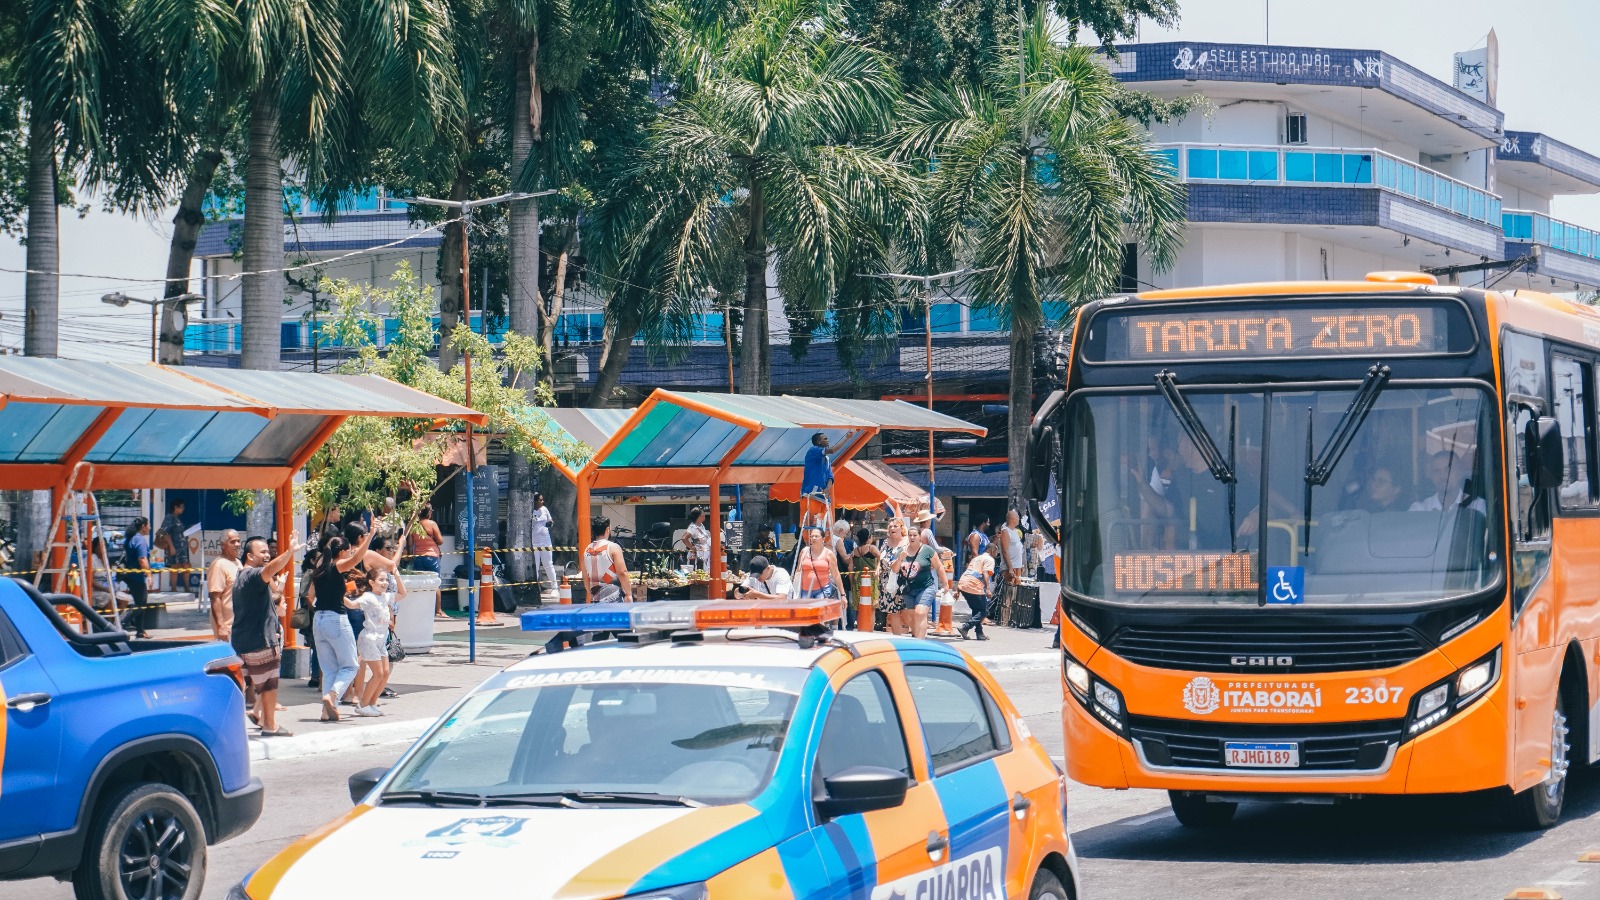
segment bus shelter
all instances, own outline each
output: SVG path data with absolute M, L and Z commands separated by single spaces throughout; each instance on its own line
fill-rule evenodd
M 484 414 L 375 376 L 180 367 L 9 356 L 0 358 L 0 486 L 13 490 L 51 490 L 53 511 L 60 509 L 64 492 L 103 489 L 174 488 L 275 491 L 278 533 L 286 538 L 292 530 L 292 485 L 294 476 L 349 416 L 417 419 L 422 431 L 442 419 L 486 424 Z M 285 621 L 290 647 L 296 638 Z
M 536 409 L 542 427 L 530 430 L 550 436 L 535 444 L 554 467 L 576 483 L 579 545 L 586 546 L 592 538 L 589 516 L 590 494 L 594 489 L 705 484 L 709 490 L 711 521 L 720 521 L 721 487 L 726 484 L 776 484 L 800 479 L 804 458 L 815 432 L 828 436 L 835 474 L 882 431 L 951 432 L 983 437 L 986 428 L 906 402 L 724 394 L 657 389 L 636 409 Z M 720 528 L 711 531 L 711 559 L 722 559 Z M 720 571 L 712 572 L 713 592 L 720 593 Z

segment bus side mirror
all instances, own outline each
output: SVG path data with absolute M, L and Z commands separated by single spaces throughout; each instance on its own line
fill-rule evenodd
M 1565 465 L 1563 440 L 1559 423 L 1554 417 L 1543 416 L 1529 421 L 1524 431 L 1524 454 L 1528 471 L 1530 486 L 1537 490 L 1557 488 L 1562 484 Z

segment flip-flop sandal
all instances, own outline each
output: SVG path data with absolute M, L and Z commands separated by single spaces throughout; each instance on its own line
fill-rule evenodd
M 338 722 L 340 718 L 337 706 L 331 703 L 324 697 L 322 700 L 322 713 L 320 721 L 325 722 Z
M 261 737 L 292 737 L 293 733 L 280 725 L 273 731 L 261 731 Z
M 246 712 L 247 719 L 252 723 L 259 727 L 260 723 L 258 714 L 252 710 Z

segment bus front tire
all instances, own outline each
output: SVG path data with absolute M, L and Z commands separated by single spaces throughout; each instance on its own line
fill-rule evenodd
M 1224 826 L 1231 822 L 1237 809 L 1237 803 L 1231 802 L 1208 801 L 1204 794 L 1184 791 L 1169 791 L 1169 801 L 1174 815 L 1183 826 L 1190 828 L 1214 828 Z
M 1516 830 L 1541 830 L 1553 826 L 1561 817 L 1570 766 L 1570 728 L 1565 711 L 1566 703 L 1565 691 L 1558 691 L 1552 717 L 1550 747 L 1551 770 L 1546 780 L 1515 795 L 1508 788 L 1502 795 L 1502 819 L 1508 828 Z

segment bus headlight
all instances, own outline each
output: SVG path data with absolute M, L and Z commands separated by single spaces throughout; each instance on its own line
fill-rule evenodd
M 1462 670 L 1456 683 L 1457 708 L 1472 701 L 1494 682 L 1498 673 L 1499 653 L 1498 649 L 1487 657 Z
M 1124 732 L 1126 727 L 1124 719 L 1125 706 L 1119 691 L 1105 682 L 1097 678 L 1084 666 L 1069 656 L 1064 656 L 1064 672 L 1070 692 L 1077 701 L 1110 728 L 1119 733 Z
M 1089 694 L 1091 689 L 1091 678 L 1087 668 L 1068 658 L 1065 667 L 1066 679 L 1076 692 L 1086 698 Z
M 1097 704 L 1104 707 L 1114 715 L 1120 717 L 1122 713 L 1122 706 L 1121 699 L 1117 692 L 1108 685 L 1102 682 L 1096 682 L 1094 686 L 1094 697 Z
M 1406 737 L 1413 737 L 1442 723 L 1452 715 L 1483 696 L 1498 681 L 1500 656 L 1498 648 L 1486 656 L 1459 671 L 1455 676 L 1431 686 L 1418 694 L 1413 702 L 1406 729 Z

